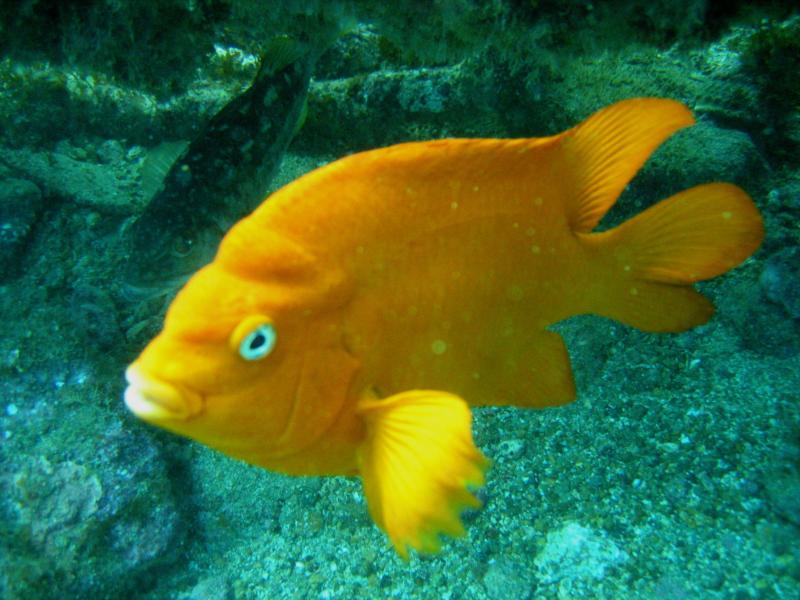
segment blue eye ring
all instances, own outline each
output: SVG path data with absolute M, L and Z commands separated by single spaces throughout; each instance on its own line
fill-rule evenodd
M 277 338 L 277 334 L 274 327 L 271 323 L 261 323 L 249 332 L 242 340 L 238 350 L 239 354 L 244 360 L 251 361 L 259 360 L 270 354 L 276 344 Z

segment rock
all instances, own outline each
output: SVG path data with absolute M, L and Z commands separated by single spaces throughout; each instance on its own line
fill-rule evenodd
M 672 165 L 680 169 L 680 173 L 671 173 L 671 175 L 682 176 L 686 185 L 695 185 L 711 181 L 735 181 L 745 173 L 753 172 L 762 162 L 759 152 L 749 135 L 742 131 L 721 127 L 709 121 L 698 121 L 695 125 L 676 136 L 672 143 L 670 160 Z
M 0 280 L 16 272 L 17 261 L 20 252 L 28 239 L 34 224 L 38 217 L 42 202 L 41 193 L 38 187 L 30 181 L 21 179 L 5 179 L 0 182 Z
M 191 591 L 182 595 L 179 600 L 229 600 L 234 597 L 230 586 L 226 580 L 220 577 L 211 576 L 200 580 Z
M 69 315 L 75 327 L 84 337 L 87 343 L 94 345 L 99 349 L 104 351 L 112 348 L 124 336 L 117 320 L 118 310 L 107 291 L 87 284 L 78 284 L 74 288 L 69 301 Z
M 493 600 L 526 600 L 531 597 L 533 579 L 528 570 L 524 566 L 503 558 L 490 560 L 486 574 L 482 578 L 488 597 Z
M 678 132 L 655 151 L 642 170 L 630 184 L 629 198 L 635 198 L 635 202 L 621 201 L 615 209 L 615 218 L 627 218 L 637 213 L 644 207 L 687 188 L 714 181 L 724 181 L 736 183 L 747 189 L 752 187 L 746 179 L 747 175 L 763 169 L 763 163 L 758 150 L 749 135 L 741 131 L 720 127 L 709 121 L 701 120 L 694 125 Z
M 173 550 L 180 543 L 179 516 L 163 464 L 158 458 L 155 447 L 143 436 L 112 427 L 98 438 L 94 461 L 85 457 L 37 456 L 17 456 L 0 473 L 0 514 L 3 524 L 4 547 L 10 551 L 0 554 L 0 596 L 12 598 L 93 598 L 128 597 L 152 569 L 175 560 L 179 554 Z
M 358 24 L 352 32 L 344 35 L 323 54 L 317 64 L 314 77 L 319 81 L 329 79 L 338 79 L 359 74 L 364 74 L 379 70 L 384 58 L 381 54 L 381 38 L 373 26 Z
M 771 255 L 766 262 L 760 278 L 760 284 L 767 298 L 771 301 L 782 306 L 793 319 L 800 319 L 800 248 L 790 247 L 781 250 Z
M 625 563 L 630 557 L 610 539 L 603 534 L 574 522 L 568 522 L 559 530 L 548 533 L 545 546 L 535 559 L 534 563 L 538 570 L 539 581 L 546 584 L 558 583 L 562 580 L 582 580 L 586 582 L 604 579 L 607 570 Z
M 789 473 L 777 473 L 767 478 L 765 487 L 769 501 L 775 511 L 788 521 L 800 527 L 800 478 L 797 472 L 791 472 Z
M 121 162 L 109 164 L 105 160 L 128 160 L 128 156 L 112 143 L 102 145 L 102 157 L 91 157 L 81 148 L 62 141 L 54 151 L 37 151 L 0 148 L 0 159 L 51 194 L 63 197 L 77 205 L 94 209 L 103 214 L 130 214 L 136 211 L 135 206 L 142 201 L 138 193 L 137 170 L 132 163 Z
M 800 210 L 800 179 L 789 182 L 770 191 L 767 196 L 767 205 L 777 212 L 779 211 L 796 212 Z
M 378 147 L 389 143 L 429 138 L 434 131 L 444 131 L 452 135 L 469 135 L 472 124 L 484 123 L 498 103 L 497 92 L 490 83 L 474 76 L 475 68 L 457 66 L 381 70 L 340 79 L 312 82 L 309 95 L 309 117 L 304 125 L 302 138 L 296 141 L 315 154 L 337 153 L 358 148 Z M 384 114 L 395 115 L 391 120 L 383 119 Z
M 510 439 L 501 441 L 498 445 L 496 453 L 497 457 L 509 460 L 517 459 L 524 453 L 525 447 L 524 441 L 519 439 Z

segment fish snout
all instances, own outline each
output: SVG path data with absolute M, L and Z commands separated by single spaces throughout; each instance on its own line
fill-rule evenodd
M 137 365 L 133 363 L 126 371 L 126 378 L 128 385 L 124 394 L 124 400 L 127 407 L 138 417 L 147 421 L 178 420 L 186 420 L 200 413 L 202 409 L 202 397 L 195 392 L 151 376 L 143 372 Z

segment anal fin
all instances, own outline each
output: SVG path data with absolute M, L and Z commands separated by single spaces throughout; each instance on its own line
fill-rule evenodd
M 538 330 L 524 340 L 524 350 L 499 358 L 506 362 L 502 367 L 502 375 L 497 380 L 491 394 L 486 396 L 488 403 L 494 405 L 510 405 L 527 408 L 542 408 L 562 405 L 575 401 L 576 391 L 569 356 L 562 337 L 554 331 Z
M 359 465 L 371 517 L 386 532 L 400 556 L 407 559 L 409 546 L 421 552 L 436 552 L 440 546 L 439 534 L 458 536 L 465 534 L 459 514 L 464 508 L 481 506 L 468 487 L 482 485 L 489 462 L 473 443 L 471 432 L 471 413 L 466 402 L 457 396 L 442 391 L 412 390 L 382 399 L 363 399 L 359 405 L 359 412 L 366 421 L 368 434 L 359 454 Z

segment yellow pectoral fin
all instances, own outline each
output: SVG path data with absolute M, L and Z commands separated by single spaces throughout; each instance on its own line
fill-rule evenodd
M 471 432 L 471 413 L 465 401 L 454 395 L 439 391 L 414 390 L 398 394 L 382 400 L 364 399 L 359 403 L 359 411 L 365 420 L 368 434 L 359 454 L 359 464 L 371 516 L 388 535 L 397 551 L 404 558 L 408 558 L 408 545 L 422 552 L 435 552 L 440 548 L 439 533 L 457 536 L 465 534 L 459 513 L 466 507 L 480 507 L 480 503 L 467 488 L 482 485 L 489 462 L 473 443 Z

